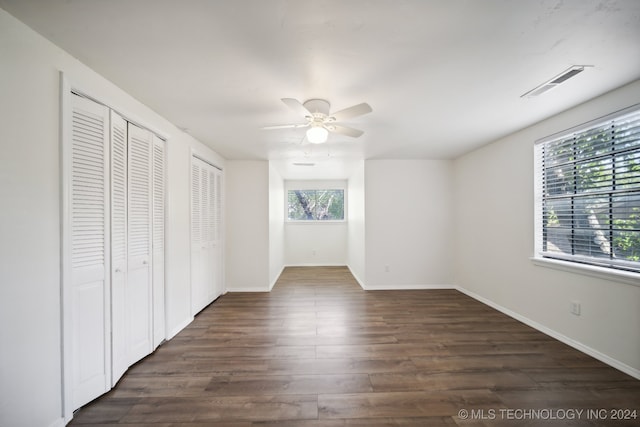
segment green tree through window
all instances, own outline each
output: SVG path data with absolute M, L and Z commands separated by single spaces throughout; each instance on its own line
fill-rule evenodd
M 331 189 L 317 190 L 288 190 L 288 220 L 293 221 L 340 221 L 344 220 L 344 189 Z

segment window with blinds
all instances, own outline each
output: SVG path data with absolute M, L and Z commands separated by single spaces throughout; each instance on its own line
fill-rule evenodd
M 535 144 L 536 196 L 536 252 L 539 256 L 640 273 L 640 109 L 639 105 L 539 141 Z

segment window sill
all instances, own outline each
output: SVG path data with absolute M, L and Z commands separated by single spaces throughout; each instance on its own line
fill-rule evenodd
M 299 220 L 295 221 L 289 220 L 285 220 L 285 224 L 288 225 L 295 225 L 326 224 L 344 224 L 348 222 L 345 220 Z
M 538 257 L 530 258 L 534 265 L 588 276 L 627 284 L 640 287 L 640 274 L 632 272 L 582 264 L 567 261 Z

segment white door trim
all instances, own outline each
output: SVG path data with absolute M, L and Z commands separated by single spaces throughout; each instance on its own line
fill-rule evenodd
M 70 234 L 66 232 L 71 229 L 69 208 L 71 157 L 71 148 L 69 142 L 71 138 L 71 130 L 70 126 L 71 118 L 71 87 L 63 72 L 60 72 L 60 133 L 59 137 L 60 155 L 61 210 L 60 214 L 61 222 L 61 258 L 60 299 L 61 303 L 60 312 L 62 377 L 61 379 L 62 405 L 61 409 L 65 424 L 71 421 L 73 414 L 71 386 L 72 382 L 71 334 L 69 330 L 71 322 L 71 313 L 64 308 L 70 306 L 70 289 L 66 284 L 70 282 L 71 263 L 69 255 L 71 247 Z

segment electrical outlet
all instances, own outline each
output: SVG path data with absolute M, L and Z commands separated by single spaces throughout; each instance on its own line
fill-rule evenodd
M 572 301 L 571 304 L 571 313 L 577 316 L 580 316 L 581 312 L 581 305 L 579 301 Z
M 385 265 L 384 270 L 385 268 L 385 272 L 390 272 L 390 267 L 389 265 Z
M 315 256 L 317 255 L 317 251 L 316 250 L 312 250 L 312 255 Z

